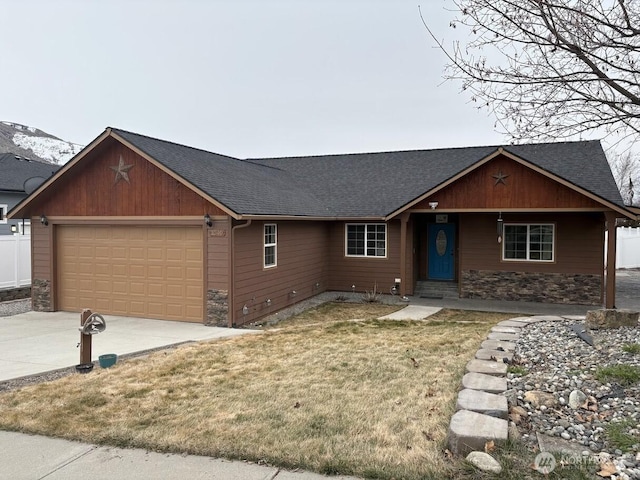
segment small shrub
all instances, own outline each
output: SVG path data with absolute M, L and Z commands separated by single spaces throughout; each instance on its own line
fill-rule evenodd
M 374 289 L 370 291 L 366 290 L 362 297 L 362 301 L 365 303 L 380 303 L 380 294 L 377 290 L 377 283 L 375 283 L 373 288 Z

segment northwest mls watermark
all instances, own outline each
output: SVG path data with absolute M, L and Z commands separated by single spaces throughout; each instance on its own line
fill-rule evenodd
M 559 458 L 548 452 L 541 452 L 535 457 L 534 464 L 534 468 L 539 472 L 546 475 L 556 470 L 576 468 L 586 468 L 600 465 L 601 460 L 598 455 L 582 455 L 560 454 Z

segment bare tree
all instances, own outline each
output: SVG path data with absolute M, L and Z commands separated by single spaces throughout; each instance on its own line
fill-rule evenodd
M 621 138 L 636 136 L 640 131 L 640 0 L 452 0 L 457 17 L 450 23 L 451 27 L 470 31 L 470 39 L 464 46 L 457 42 L 450 48 L 435 37 L 424 18 L 425 27 L 449 59 L 444 78 L 462 80 L 462 90 L 469 91 L 479 108 L 486 107 L 495 114 L 500 129 L 512 137 L 514 141 L 529 140 L 563 139 L 598 129 L 602 135 L 615 134 Z
M 610 160 L 611 169 L 624 201 L 625 205 L 640 205 L 640 159 L 630 151 L 623 154 L 613 156 Z

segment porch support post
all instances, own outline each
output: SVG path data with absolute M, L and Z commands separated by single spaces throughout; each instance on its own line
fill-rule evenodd
M 607 255 L 607 260 L 605 276 L 606 280 L 605 301 L 605 308 L 610 309 L 615 308 L 615 296 L 616 290 L 615 285 L 616 263 L 616 248 L 617 242 L 616 217 L 614 212 L 606 212 L 605 216 L 606 220 L 606 229 L 608 234 Z
M 401 280 L 399 296 L 404 296 L 406 293 L 406 284 L 407 280 L 406 269 L 407 257 L 406 259 L 407 241 L 407 225 L 409 218 L 410 214 L 407 212 L 403 212 L 400 217 L 401 224 L 400 245 L 400 276 Z

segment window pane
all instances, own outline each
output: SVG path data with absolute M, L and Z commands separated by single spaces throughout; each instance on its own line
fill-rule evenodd
M 385 225 L 367 225 L 367 256 L 385 256 Z
M 530 225 L 530 260 L 536 260 L 551 261 L 552 259 L 553 245 L 553 227 L 550 225 Z
M 384 257 L 386 254 L 386 225 L 362 224 L 364 225 L 347 225 L 347 255 L 368 256 L 380 256 Z
M 365 255 L 365 225 L 347 225 L 347 255 Z
M 504 259 L 526 259 L 527 231 L 527 225 L 504 225 Z
M 276 243 L 276 229 L 275 225 L 265 225 L 265 244 L 272 244 Z
M 265 247 L 265 266 L 270 266 L 275 265 L 275 246 L 268 246 L 270 247 Z

